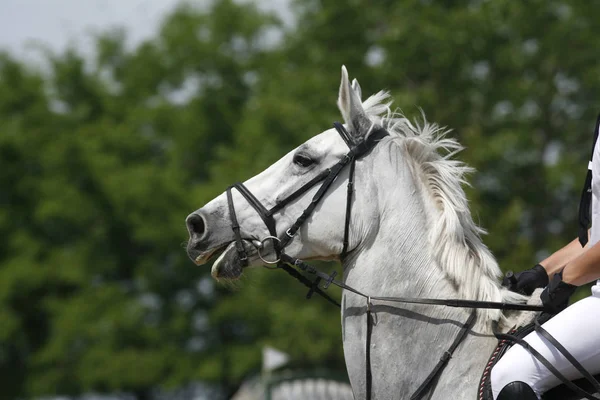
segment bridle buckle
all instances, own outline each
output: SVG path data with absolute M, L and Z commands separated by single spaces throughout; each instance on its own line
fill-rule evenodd
M 333 283 L 334 279 L 337 274 L 337 271 L 332 271 L 332 273 L 331 273 L 323 286 L 323 289 L 328 289 L 329 286 Z

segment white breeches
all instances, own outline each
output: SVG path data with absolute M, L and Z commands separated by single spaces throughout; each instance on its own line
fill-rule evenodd
M 551 319 L 542 326 L 557 340 L 593 375 L 600 373 L 600 283 L 592 287 L 592 295 L 575 303 Z M 528 384 L 540 398 L 543 393 L 561 383 L 557 378 L 526 350 L 516 343 L 501 359 L 493 368 L 491 374 L 491 383 L 494 400 L 505 385 L 514 381 L 521 381 Z M 572 380 L 581 377 L 569 361 L 546 340 L 534 331 L 523 339 L 539 352 L 566 377 Z

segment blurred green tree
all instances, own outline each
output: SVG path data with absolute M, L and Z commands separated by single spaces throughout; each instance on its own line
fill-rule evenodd
M 246 332 L 229 329 L 231 319 L 216 319 L 209 315 L 213 304 L 232 295 L 222 288 L 214 289 L 206 277 L 208 271 L 193 268 L 181 247 L 186 235 L 183 221 L 196 202 L 191 195 L 195 186 L 205 181 L 218 147 L 232 140 L 239 117 L 252 92 L 250 76 L 264 51 L 260 37 L 277 22 L 254 7 L 221 0 L 205 12 L 184 4 L 166 18 L 157 37 L 126 51 L 123 31 L 98 36 L 95 59 L 89 61 L 73 48 L 61 54 L 44 53 L 50 69 L 41 73 L 4 54 L 0 61 L 0 229 L 4 239 L 0 245 L 0 315 L 3 321 L 0 337 L 0 383 L 7 398 L 48 394 L 78 394 L 86 391 L 134 393 L 138 399 L 147 399 L 154 388 L 178 386 L 193 381 L 217 382 L 225 393 L 233 391 L 246 370 L 228 372 L 226 362 L 214 371 L 205 360 Z M 253 368 L 260 364 L 258 348 L 248 363 Z M 218 331 L 228 332 L 232 338 L 222 337 Z

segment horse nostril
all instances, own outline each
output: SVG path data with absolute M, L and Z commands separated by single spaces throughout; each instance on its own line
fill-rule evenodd
M 203 218 L 199 214 L 191 213 L 186 219 L 186 223 L 190 236 L 195 239 L 200 238 L 204 234 L 205 230 L 205 223 Z

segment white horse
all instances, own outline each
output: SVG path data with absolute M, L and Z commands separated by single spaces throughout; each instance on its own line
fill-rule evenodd
M 348 241 L 346 255 L 341 257 L 344 283 L 372 296 L 450 298 L 502 302 L 526 302 L 526 298 L 506 290 L 499 283 L 500 269 L 491 253 L 481 240 L 482 230 L 473 222 L 462 186 L 469 167 L 451 157 L 462 147 L 434 123 L 415 124 L 390 110 L 389 94 L 381 91 L 362 102 L 360 87 L 355 79 L 351 84 L 343 66 L 338 105 L 350 136 L 346 144 L 334 129 L 324 131 L 292 151 L 263 172 L 244 183 L 265 211 L 272 209 L 273 226 L 269 229 L 246 193 L 243 197 L 236 189 L 223 194 L 188 216 L 187 223 L 190 236 L 187 254 L 199 265 L 204 264 L 217 251 L 225 249 L 211 268 L 213 277 L 237 278 L 246 265 L 261 265 L 278 257 L 272 245 L 287 237 L 286 231 L 309 205 L 320 185 L 305 187 L 305 191 L 290 199 L 292 193 L 344 158 L 350 147 L 385 128 L 389 134 L 356 160 L 348 235 L 344 235 L 349 167 L 343 169 L 285 248 L 285 254 L 302 259 L 337 259 L 342 252 L 344 239 Z M 370 357 L 372 376 L 371 399 L 407 399 L 426 378 L 470 316 L 472 310 L 417 304 L 402 304 L 374 301 L 372 308 L 375 324 L 372 330 Z M 499 310 L 477 310 L 476 320 L 436 383 L 428 389 L 432 399 L 476 399 L 481 373 L 497 343 L 492 333 L 492 323 L 498 323 L 501 328 L 515 325 L 518 312 L 505 317 Z M 342 299 L 343 346 L 348 373 L 356 399 L 366 399 L 365 357 L 366 333 L 365 315 L 367 303 L 364 298 L 345 290 Z M 239 226 L 239 236 L 232 227 L 232 213 Z M 265 240 L 269 235 L 280 238 Z

